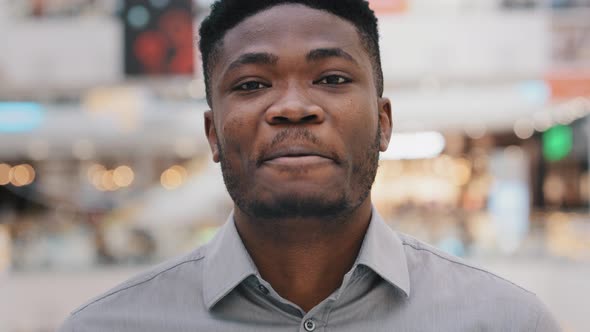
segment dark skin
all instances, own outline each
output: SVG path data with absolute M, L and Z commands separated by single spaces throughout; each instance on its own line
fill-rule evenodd
M 280 5 L 261 12 L 243 21 L 227 33 L 211 73 L 211 110 L 205 114 L 205 126 L 215 163 L 221 160 L 225 179 L 235 204 L 235 223 L 244 244 L 262 276 L 283 297 L 307 312 L 339 288 L 346 273 L 351 269 L 359 251 L 371 218 L 371 200 L 367 185 L 367 176 L 375 177 L 366 165 L 367 154 L 387 149 L 391 135 L 391 109 L 389 99 L 378 97 L 371 60 L 354 25 L 334 15 L 300 5 Z M 286 211 L 271 208 L 292 202 L 297 208 Z M 267 206 L 267 214 L 250 207 L 254 206 Z M 332 213 L 339 205 L 338 213 Z

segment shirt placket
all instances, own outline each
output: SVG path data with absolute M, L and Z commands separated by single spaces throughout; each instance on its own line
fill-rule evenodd
M 359 278 L 363 271 L 362 266 L 359 270 L 359 267 L 355 265 L 351 272 L 347 273 L 340 288 L 334 292 L 334 293 L 304 316 L 299 331 L 302 332 L 324 332 L 328 329 L 329 317 L 331 312 L 341 296 L 356 278 Z
M 251 278 L 251 285 L 260 296 L 269 298 L 269 302 L 280 302 L 281 306 L 274 305 L 276 309 L 281 311 L 290 316 L 299 318 L 299 332 L 325 332 L 327 328 L 330 313 L 337 302 L 339 298 L 346 289 L 363 271 L 362 267 L 356 266 L 350 272 L 345 275 L 343 282 L 340 288 L 320 304 L 313 308 L 310 312 L 306 313 L 296 305 L 280 297 L 272 288 L 272 286 L 258 276 Z M 293 315 L 296 311 L 301 315 Z M 284 310 L 288 308 L 293 310 Z M 273 305 L 272 303 L 268 305 Z

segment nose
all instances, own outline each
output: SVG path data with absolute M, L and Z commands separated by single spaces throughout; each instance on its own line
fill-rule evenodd
M 314 102 L 301 91 L 304 88 L 290 87 L 267 109 L 265 116 L 267 123 L 272 125 L 287 124 L 318 124 L 323 122 L 325 118 L 325 113 L 321 106 Z

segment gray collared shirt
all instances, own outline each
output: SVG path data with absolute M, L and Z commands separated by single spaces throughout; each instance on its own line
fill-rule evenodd
M 373 209 L 373 216 L 359 254 L 353 267 L 344 277 L 341 287 L 308 313 L 282 297 L 262 278 L 239 237 L 232 216 L 211 242 L 185 256 L 164 263 L 148 272 L 133 278 L 82 306 L 73 312 L 59 331 L 191 331 L 222 332 L 245 331 L 269 332 L 296 331 L 337 331 L 341 332 L 376 331 L 539 331 L 559 331 L 558 325 L 535 295 L 508 281 L 442 252 L 408 236 L 394 232 Z

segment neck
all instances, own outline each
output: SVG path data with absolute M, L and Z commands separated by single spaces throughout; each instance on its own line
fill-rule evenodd
M 236 207 L 235 217 L 236 227 L 249 253 L 263 278 L 270 283 L 281 296 L 299 306 L 306 312 L 322 301 L 340 287 L 344 276 L 352 267 L 358 254 L 371 218 L 371 201 L 368 197 L 363 203 L 348 215 L 338 217 L 336 221 L 323 218 L 303 218 L 272 220 L 257 220 L 246 215 Z

